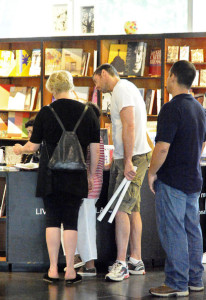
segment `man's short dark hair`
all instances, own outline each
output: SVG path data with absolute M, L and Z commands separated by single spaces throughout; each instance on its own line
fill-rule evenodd
M 107 64 L 103 64 L 98 67 L 97 68 L 94 73 L 93 76 L 95 75 L 99 75 L 100 76 L 102 72 L 102 70 L 104 70 L 108 72 L 112 77 L 116 76 L 119 77 L 119 75 L 116 69 L 111 64 L 105 63 Z
M 28 120 L 25 124 L 25 128 L 27 128 L 31 126 L 33 127 L 35 119 L 32 119 Z
M 196 71 L 195 66 L 191 63 L 187 61 L 183 60 L 180 60 L 173 64 L 173 65 L 170 70 L 170 75 L 174 74 L 177 78 L 177 80 L 178 84 L 183 85 L 188 89 L 190 89 L 196 75 Z

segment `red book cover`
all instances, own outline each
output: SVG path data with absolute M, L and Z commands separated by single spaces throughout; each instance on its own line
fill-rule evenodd
M 154 76 L 161 76 L 161 49 L 157 49 L 155 50 L 151 50 L 150 57 L 149 74 L 149 75 Z

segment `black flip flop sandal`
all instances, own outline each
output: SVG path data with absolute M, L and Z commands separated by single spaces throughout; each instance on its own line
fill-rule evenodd
M 43 278 L 44 281 L 51 283 L 55 283 L 59 282 L 59 278 L 52 278 L 48 276 L 48 273 L 46 273 Z
M 76 278 L 72 279 L 66 279 L 65 281 L 66 285 L 68 285 L 76 283 L 82 281 L 82 276 L 78 274 L 76 274 Z

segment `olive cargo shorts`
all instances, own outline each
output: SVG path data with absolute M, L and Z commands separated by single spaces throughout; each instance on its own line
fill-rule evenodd
M 134 166 L 137 166 L 137 170 L 136 175 L 129 187 L 127 191 L 119 208 L 119 210 L 130 214 L 133 212 L 140 212 L 140 204 L 141 200 L 140 191 L 145 174 L 150 162 L 152 154 L 151 152 L 145 154 L 133 156 L 132 161 Z M 124 177 L 124 159 L 115 159 L 112 164 L 110 171 L 110 177 L 108 195 L 109 199 L 110 199 L 122 181 Z M 115 206 L 121 193 L 121 191 L 117 198 L 111 207 L 113 210 Z

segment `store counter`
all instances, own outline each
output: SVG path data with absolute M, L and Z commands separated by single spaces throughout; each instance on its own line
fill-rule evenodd
M 7 184 L 6 209 L 7 216 L 6 221 L 7 232 L 6 237 L 6 259 L 9 264 L 16 265 L 26 264 L 27 266 L 38 265 L 44 265 L 49 263 L 48 255 L 45 238 L 45 212 L 42 199 L 35 197 L 35 193 L 37 177 L 37 172 L 33 171 L 21 171 L 19 172 L 0 172 L 0 177 L 5 176 Z M 143 227 L 142 240 L 142 256 L 144 261 L 149 264 L 159 264 L 160 261 L 163 262 L 164 254 L 160 244 L 156 229 L 154 201 L 154 196 L 150 191 L 147 182 L 147 177 L 146 175 L 142 188 L 142 193 L 141 211 Z M 106 266 L 114 261 L 116 253 L 114 230 L 114 224 L 108 223 L 109 211 L 102 222 L 97 221 L 97 240 L 98 258 L 97 265 Z M 104 171 L 104 182 L 101 195 L 97 205 L 97 217 L 107 202 L 107 192 L 109 177 L 109 171 Z M 61 250 L 59 258 L 59 263 L 64 263 L 65 259 Z

